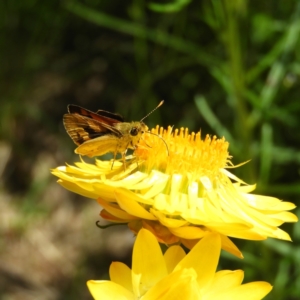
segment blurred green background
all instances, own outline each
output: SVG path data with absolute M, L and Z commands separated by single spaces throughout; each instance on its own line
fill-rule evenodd
M 298 204 L 300 192 L 299 175 L 300 153 L 300 53 L 299 49 L 300 1 L 190 0 L 158 1 L 134 0 L 130 1 L 102 0 L 60 1 L 55 0 L 5 0 L 0 2 L 0 100 L 0 138 L 0 299 L 29 299 L 92 299 L 84 283 L 89 279 L 105 279 L 111 260 L 120 260 L 130 264 L 133 236 L 125 226 L 100 230 L 95 226 L 100 208 L 95 202 L 62 190 L 48 169 L 79 160 L 73 153 L 75 146 L 63 128 L 62 117 L 70 103 L 77 104 L 92 110 L 102 109 L 120 113 L 128 120 L 140 120 L 164 98 L 165 104 L 146 120 L 149 127 L 156 125 L 184 127 L 225 138 L 229 141 L 233 163 L 237 164 L 252 159 L 247 165 L 234 170 L 235 174 L 251 184 L 257 183 L 256 193 L 270 195 Z M 220 262 L 220 268 L 245 270 L 245 282 L 260 280 L 268 281 L 275 287 L 267 299 L 300 299 L 300 224 L 288 224 L 281 227 L 291 235 L 292 243 L 269 239 L 264 242 L 234 240 L 246 257 L 243 261 L 224 254 Z

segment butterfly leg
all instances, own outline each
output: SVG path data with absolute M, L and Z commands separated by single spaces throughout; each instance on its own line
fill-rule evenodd
M 124 171 L 126 171 L 126 164 L 125 160 L 127 149 L 122 153 L 122 159 L 123 163 Z
M 113 169 L 114 163 L 115 162 L 118 151 L 118 147 L 115 149 L 113 161 L 111 167 L 111 171 Z
M 126 171 L 126 159 L 125 161 L 127 151 L 128 149 L 129 144 L 128 144 L 125 150 L 122 154 L 122 162 L 123 160 L 124 171 Z
M 135 145 L 133 147 L 134 152 L 133 153 L 134 156 L 136 161 L 137 167 L 137 169 L 139 165 L 138 164 L 138 159 L 136 155 L 135 157 L 135 152 L 138 147 L 139 146 Z
M 128 147 L 129 144 L 128 144 L 124 152 L 121 152 L 122 154 L 122 159 L 123 163 L 124 171 L 126 171 L 126 159 L 125 161 L 126 154 Z M 114 158 L 112 163 L 111 170 L 113 169 L 114 163 L 116 159 L 117 153 L 119 153 L 120 151 L 119 152 L 119 147 L 117 146 L 114 153 Z

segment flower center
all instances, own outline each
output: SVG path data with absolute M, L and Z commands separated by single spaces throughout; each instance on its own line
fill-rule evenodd
M 175 129 L 174 132 L 170 126 L 166 129 L 158 126 L 150 131 L 152 133 L 145 133 L 139 143 L 138 147 L 135 152 L 135 156 L 143 162 L 139 168 L 146 172 L 155 169 L 167 174 L 186 174 L 194 178 L 205 176 L 212 178 L 218 173 L 220 169 L 225 167 L 231 164 L 228 149 L 229 143 L 223 138 L 219 139 L 215 136 L 211 137 L 208 134 L 202 141 L 200 132 L 196 133 L 189 133 L 187 128 Z

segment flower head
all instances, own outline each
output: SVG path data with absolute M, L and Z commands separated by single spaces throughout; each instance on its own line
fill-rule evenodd
M 163 256 L 156 238 L 147 230 L 141 229 L 137 236 L 133 251 L 132 266 L 132 271 L 125 264 L 118 262 L 112 262 L 110 269 L 110 277 L 111 281 L 99 281 L 91 280 L 87 282 L 88 288 L 95 299 L 128 299 L 132 300 L 136 299 L 151 300 L 158 299 L 162 300 L 167 299 L 200 299 L 211 300 L 242 299 L 255 300 L 261 299 L 273 289 L 270 284 L 266 282 L 255 282 L 242 284 L 243 278 L 243 271 L 240 270 L 232 271 L 227 270 L 216 272 L 218 262 L 221 248 L 221 241 L 219 235 L 214 233 L 208 234 L 199 242 L 195 246 L 187 255 L 181 247 L 176 245 L 169 248 Z
M 166 130 L 158 127 L 150 133 L 145 133 L 138 145 L 134 158 L 127 162 L 125 172 L 121 162 L 115 160 L 113 170 L 109 161 L 96 160 L 96 164 L 89 164 L 82 161 L 77 163 L 73 166 L 57 167 L 52 173 L 60 178 L 58 182 L 67 189 L 87 197 L 96 199 L 103 208 L 100 215 L 106 220 L 117 223 L 128 223 L 129 228 L 137 234 L 142 227 L 148 229 L 157 237 L 158 241 L 169 245 L 182 242 L 186 247 L 191 248 L 203 237 L 210 232 L 218 232 L 222 242 L 222 248 L 242 258 L 241 253 L 228 237 L 256 240 L 262 240 L 268 237 L 290 240 L 289 234 L 278 228 L 283 222 L 297 222 L 297 217 L 288 211 L 294 208 L 294 204 L 287 202 L 283 202 L 276 198 L 252 194 L 249 193 L 255 189 L 255 185 L 248 185 L 227 170 L 233 167 L 228 151 L 229 144 L 223 139 L 207 136 L 202 140 L 199 133 L 190 133 L 184 129 L 172 131 L 171 126 Z

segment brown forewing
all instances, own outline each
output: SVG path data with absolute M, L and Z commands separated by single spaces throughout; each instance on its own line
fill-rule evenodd
M 63 118 L 63 122 L 66 130 L 70 137 L 71 137 L 75 144 L 80 145 L 89 140 L 91 140 L 109 133 L 119 137 L 123 135 L 119 130 L 114 127 L 114 124 L 121 122 L 122 117 L 108 112 L 106 117 L 90 111 L 78 106 L 73 105 L 69 105 L 68 108 L 69 114 L 65 114 Z M 111 118 L 116 116 L 116 119 Z
M 89 110 L 76 105 L 68 105 L 68 111 L 70 114 L 74 114 L 74 113 L 90 118 L 97 120 L 97 121 L 106 123 L 111 125 L 114 123 L 120 122 L 124 122 L 124 120 L 122 116 L 118 114 L 113 113 L 102 110 L 98 110 L 96 113 Z

